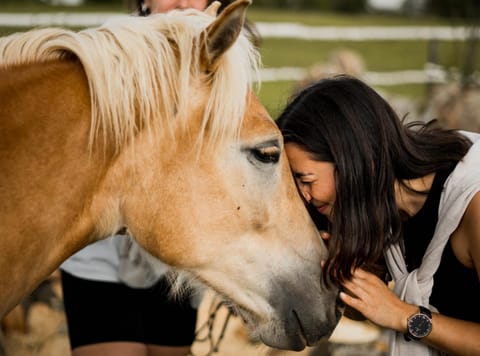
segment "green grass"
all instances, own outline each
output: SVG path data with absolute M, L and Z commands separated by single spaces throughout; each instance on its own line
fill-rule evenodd
M 0 37 L 6 36 L 15 32 L 23 32 L 28 30 L 31 28 L 25 27 L 1 27 L 0 25 Z
M 426 85 L 422 84 L 406 84 L 402 85 L 382 86 L 375 86 L 375 89 L 379 91 L 385 92 L 392 95 L 397 96 L 407 97 L 419 104 L 423 104 L 426 98 L 427 93 L 427 89 Z
M 314 41 L 265 38 L 260 49 L 264 66 L 269 67 L 279 67 L 288 66 L 307 67 L 320 62 L 325 62 L 333 51 L 346 48 L 355 51 L 363 58 L 367 70 L 376 71 L 389 71 L 415 69 L 423 69 L 425 63 L 428 59 L 428 41 L 363 41 L 359 42 L 339 41 Z M 461 67 L 463 54 L 466 50 L 464 43 L 456 41 L 439 41 L 437 62 L 448 67 Z M 476 68 L 480 70 L 480 62 L 476 62 Z
M 413 18 L 400 16 L 388 15 L 358 14 L 346 14 L 322 12 L 318 10 L 306 11 L 296 11 L 281 9 L 268 9 L 256 8 L 253 6 L 248 12 L 247 17 L 255 22 L 294 22 L 312 26 L 409 26 L 413 25 L 424 26 L 440 26 L 451 25 L 452 23 L 445 19 L 429 16 L 417 17 Z M 455 23 L 459 25 L 462 23 Z
M 319 62 L 323 62 L 327 60 L 329 55 L 335 50 L 347 48 L 356 52 L 363 58 L 369 70 L 382 71 L 388 71 L 402 69 L 407 69 L 422 68 L 427 56 L 427 42 L 423 41 L 365 41 L 359 42 L 337 41 L 313 41 L 282 39 L 264 39 L 261 49 L 262 58 L 265 66 L 271 67 L 296 66 L 307 67 Z
M 267 110 L 274 119 L 278 116 L 290 97 L 292 96 L 295 85 L 295 81 L 276 81 L 274 82 L 266 82 L 262 83 L 258 96 L 260 100 L 265 106 Z

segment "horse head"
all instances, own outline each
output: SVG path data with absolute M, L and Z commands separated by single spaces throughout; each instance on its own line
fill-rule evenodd
M 231 303 L 252 331 L 265 343 L 274 347 L 299 350 L 330 334 L 339 318 L 336 308 L 336 288 L 322 285 L 320 262 L 326 255 L 326 251 L 295 187 L 283 147 L 282 137 L 275 124 L 248 86 L 245 54 L 240 55 L 247 42 L 241 33 L 248 1 L 242 0 L 231 5 L 199 34 L 189 64 L 188 97 L 177 98 L 175 120 L 182 123 L 169 139 L 151 140 L 148 132 L 141 132 L 134 142 L 135 160 L 128 160 L 128 150 L 124 153 L 125 159 L 119 161 L 134 183 L 124 189 L 120 211 L 125 224 L 141 245 L 167 264 L 188 272 L 196 279 L 209 286 Z

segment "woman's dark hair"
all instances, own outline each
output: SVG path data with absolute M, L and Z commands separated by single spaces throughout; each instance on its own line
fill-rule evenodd
M 449 167 L 463 157 L 471 145 L 470 141 L 457 132 L 440 128 L 434 120 L 427 123 L 416 122 L 404 125 L 389 104 L 371 88 L 358 79 L 346 76 L 322 80 L 300 92 L 287 106 L 276 122 L 283 134 L 285 143 L 295 143 L 311 154 L 312 159 L 331 162 L 335 164 L 336 195 L 330 227 L 331 236 L 328 243 L 329 257 L 325 266 L 328 275 L 336 282 L 351 278 L 351 269 L 375 263 L 382 258 L 383 249 L 389 244 L 400 239 L 401 233 L 401 217 L 395 201 L 394 183 L 421 177 Z
M 247 18 L 244 25 L 244 27 L 248 37 L 256 47 L 260 46 L 262 39 L 260 34 L 258 30 L 254 24 L 250 21 Z M 136 13 L 140 16 L 148 16 L 151 12 L 149 8 L 144 6 L 144 0 L 137 0 L 136 7 Z M 215 1 L 219 1 L 221 5 L 218 10 L 218 13 L 220 13 L 229 5 L 236 0 L 208 0 L 207 5 L 208 6 Z

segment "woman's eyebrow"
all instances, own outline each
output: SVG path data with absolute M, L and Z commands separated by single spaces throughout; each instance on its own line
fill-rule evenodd
M 295 178 L 302 178 L 304 177 L 313 175 L 313 173 L 311 173 L 297 172 L 294 171 L 292 172 Z

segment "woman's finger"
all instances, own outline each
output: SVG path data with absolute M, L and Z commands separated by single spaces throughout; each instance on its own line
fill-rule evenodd
M 341 300 L 347 305 L 352 308 L 358 311 L 361 311 L 362 307 L 362 302 L 361 300 L 350 295 L 345 292 L 341 291 L 339 295 Z
M 319 230 L 320 237 L 324 240 L 326 241 L 329 240 L 330 236 L 331 236 L 329 232 L 322 230 L 320 232 Z

